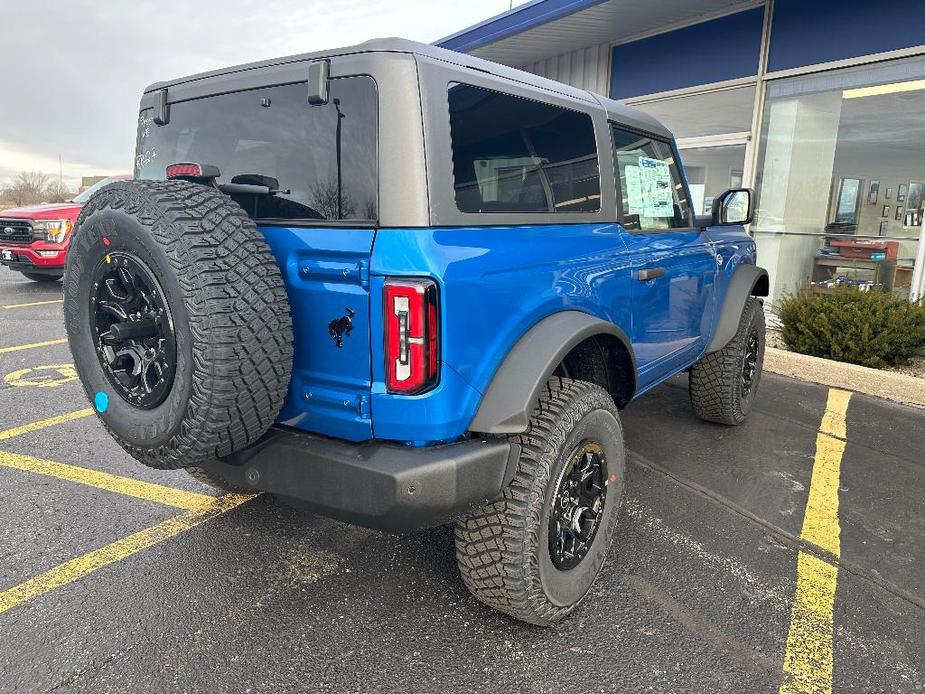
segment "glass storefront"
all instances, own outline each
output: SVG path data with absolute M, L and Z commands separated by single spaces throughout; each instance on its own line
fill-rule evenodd
M 711 214 L 714 198 L 729 189 L 742 187 L 743 183 L 746 144 L 680 148 L 696 215 Z
M 865 290 L 882 290 L 909 297 L 925 201 L 925 58 L 916 58 L 777 80 L 767 82 L 757 169 L 758 213 L 752 228 L 759 248 L 759 263 L 770 271 L 772 306 L 785 296 L 808 286 L 812 292 L 826 293 L 846 284 Z
M 748 133 L 751 129 L 756 90 L 755 85 L 752 85 L 645 102 L 632 102 L 634 106 L 656 118 L 672 131 L 678 139 L 724 135 L 732 133 Z
M 695 214 L 709 214 L 714 198 L 729 189 L 743 186 L 747 145 L 752 124 L 756 87 L 751 85 L 638 103 L 634 106 L 656 118 L 672 130 L 677 139 L 692 196 Z

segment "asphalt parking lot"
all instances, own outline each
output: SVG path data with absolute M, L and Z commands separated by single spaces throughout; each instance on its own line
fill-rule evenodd
M 60 285 L 41 286 L 0 270 L 0 692 L 595 692 L 923 692 L 925 684 L 925 412 L 766 374 L 756 411 L 745 425 L 734 430 L 699 422 L 690 410 L 683 379 L 666 385 L 636 402 L 623 415 L 630 457 L 626 501 L 609 561 L 592 593 L 569 619 L 547 630 L 516 623 L 476 602 L 465 590 L 454 564 L 452 532 L 446 528 L 394 537 L 307 514 L 267 496 L 222 498 L 181 472 L 156 472 L 133 461 L 111 440 L 93 415 L 73 371 L 61 320 Z

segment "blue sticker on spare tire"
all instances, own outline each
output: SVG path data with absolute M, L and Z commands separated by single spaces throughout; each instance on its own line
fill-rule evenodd
M 108 408 L 109 402 L 109 398 L 108 394 L 102 391 L 98 391 L 94 397 L 94 404 L 97 412 L 102 413 L 106 412 Z

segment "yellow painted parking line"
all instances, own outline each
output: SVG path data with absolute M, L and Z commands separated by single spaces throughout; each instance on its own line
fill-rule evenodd
M 61 338 L 59 339 L 50 340 L 39 342 L 26 344 L 0 348 L 0 354 L 13 352 L 35 348 L 63 344 L 67 342 L 67 338 Z
M 783 670 L 792 676 L 781 683 L 779 694 L 832 694 L 833 650 L 834 625 L 833 612 L 839 568 L 809 552 L 800 550 L 797 564 L 797 582 L 788 635 Z M 838 495 L 841 462 L 846 444 L 846 414 L 851 396 L 850 392 L 830 389 L 816 444 L 816 451 L 801 538 L 827 551 L 837 558 L 840 554 L 839 500 Z
M 87 408 L 81 410 L 41 420 L 24 425 L 0 431 L 0 440 L 8 439 L 46 428 L 92 415 L 95 411 L 91 408 Z
M 0 466 L 42 475 L 97 488 L 190 511 L 198 510 L 211 503 L 215 497 L 203 494 L 181 490 L 158 484 L 146 482 L 83 467 L 17 454 L 0 451 Z
M 848 391 L 839 390 L 834 388 L 829 391 L 827 404 L 820 428 L 820 432 L 842 439 L 846 439 L 846 414 L 848 406 L 852 393 Z
M 151 527 L 128 536 L 99 549 L 73 559 L 0 593 L 0 614 L 37 597 L 80 579 L 87 575 L 200 525 L 250 500 L 255 495 L 228 494 L 218 498 L 213 498 L 207 506 L 175 516 Z
M 12 309 L 30 307 L 45 305 L 58 304 L 63 303 L 63 298 L 58 300 L 48 300 L 17 304 L 10 304 L 1 306 L 4 309 Z

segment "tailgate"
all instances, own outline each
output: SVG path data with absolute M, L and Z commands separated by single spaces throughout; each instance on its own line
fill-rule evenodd
M 371 371 L 370 337 L 369 260 L 376 230 L 368 228 L 296 228 L 260 225 L 260 229 L 266 238 L 281 269 L 287 289 L 292 317 L 294 344 L 294 359 L 291 384 L 278 422 L 312 432 L 357 441 L 372 438 L 370 409 Z

